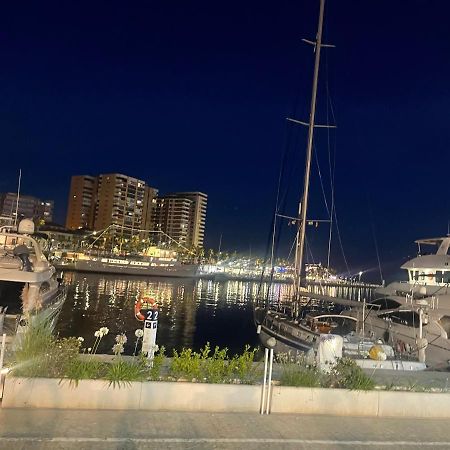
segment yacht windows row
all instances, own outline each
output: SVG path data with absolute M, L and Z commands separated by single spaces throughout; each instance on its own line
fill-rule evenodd
M 445 283 L 450 283 L 450 271 L 437 271 L 434 273 L 426 273 L 422 271 L 414 270 L 410 270 L 410 281 L 428 282 Z

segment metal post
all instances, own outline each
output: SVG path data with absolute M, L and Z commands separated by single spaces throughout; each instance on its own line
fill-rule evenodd
M 423 338 L 423 309 L 419 307 L 419 337 L 417 345 L 418 347 L 418 356 L 419 362 L 425 362 L 426 357 L 425 352 L 427 344 L 427 340 Z
M 272 380 L 273 354 L 273 348 L 270 349 L 269 363 L 268 384 L 266 408 L 266 414 L 269 414 L 270 412 L 271 390 Z
M 264 374 L 263 383 L 262 387 L 261 396 L 261 401 L 260 414 L 264 414 L 265 405 L 266 389 L 267 365 L 268 367 L 268 354 L 269 352 L 267 348 L 265 348 L 265 355 Z
M 365 333 L 365 313 L 366 301 L 365 297 L 363 301 L 362 318 L 362 336 L 364 339 Z

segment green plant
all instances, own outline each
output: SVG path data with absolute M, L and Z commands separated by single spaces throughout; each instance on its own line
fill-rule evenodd
M 410 379 L 406 381 L 408 382 L 407 390 L 409 391 L 416 392 L 425 392 L 426 390 L 427 389 L 423 386 L 419 384 L 417 380 Z
M 15 353 L 15 359 L 12 372 L 15 376 L 30 377 L 58 377 L 63 376 L 71 362 L 78 357 L 79 346 L 80 344 L 76 338 L 69 338 L 57 340 L 52 335 L 52 329 L 51 324 L 47 321 L 35 321 L 30 321 L 25 332 L 17 336 L 17 349 Z
M 287 354 L 279 354 L 277 359 L 281 366 L 282 370 L 280 381 L 282 385 L 302 387 L 322 387 L 323 378 L 322 374 L 316 365 L 314 361 L 310 361 L 307 355 L 302 354 L 294 356 Z
M 170 373 L 173 377 L 178 378 L 186 378 L 190 380 L 197 379 L 201 378 L 201 363 L 202 355 L 198 353 L 192 351 L 192 349 L 187 349 L 183 348 L 179 354 L 176 350 L 173 351 L 173 355 L 172 362 L 170 368 Z
M 363 371 L 354 361 L 349 358 L 341 358 L 332 368 L 330 372 L 325 379 L 326 387 L 341 388 L 356 390 L 370 390 L 374 388 L 375 384 L 373 380 L 363 372 Z
M 209 343 L 208 342 L 202 351 L 201 372 L 201 378 L 210 383 L 219 383 L 229 381 L 231 376 L 232 366 L 227 358 L 228 349 L 226 348 L 221 350 L 217 345 L 211 357 L 209 357 L 210 349 Z
M 241 383 L 246 384 L 250 384 L 254 383 L 256 379 L 260 374 L 260 369 L 259 365 L 255 367 L 254 361 L 257 350 L 258 351 L 257 347 L 250 351 L 250 345 L 245 345 L 244 352 L 240 355 L 235 355 L 230 363 L 232 367 L 234 377 L 239 379 Z
M 109 365 L 106 374 L 106 378 L 109 382 L 109 386 L 112 386 L 113 388 L 125 386 L 130 386 L 132 381 L 143 381 L 145 378 L 145 366 L 139 363 L 129 362 L 120 359 L 115 362 Z
M 321 387 L 321 375 L 317 368 L 313 366 L 312 367 L 304 366 L 293 363 L 288 363 L 283 366 L 282 373 L 280 379 L 281 384 L 286 386 L 307 387 Z
M 54 343 L 54 338 L 52 335 L 52 328 L 49 321 L 30 321 L 28 326 L 24 333 L 17 334 L 15 344 L 17 348 L 15 355 L 18 362 L 28 361 L 45 353 L 50 346 Z
M 165 347 L 163 346 L 161 347 L 160 347 L 158 352 L 155 354 L 152 362 L 152 366 L 148 369 L 149 379 L 153 381 L 161 379 L 160 378 L 161 369 L 165 359 Z M 141 352 L 141 357 L 144 357 L 147 364 L 147 359 Z
M 70 362 L 64 375 L 71 381 L 76 387 L 81 379 L 98 379 L 104 377 L 106 373 L 107 369 L 107 365 L 97 360 L 90 359 L 86 358 L 82 358 L 79 356 Z
M 172 361 L 169 371 L 170 375 L 176 378 L 185 378 L 189 380 L 199 381 L 203 381 L 211 383 L 228 383 L 237 378 L 243 383 L 252 383 L 259 374 L 258 369 L 254 364 L 254 360 L 257 349 L 250 350 L 250 346 L 246 346 L 242 355 L 237 355 L 230 359 L 228 356 L 228 349 L 216 347 L 211 354 L 211 348 L 208 342 L 198 353 L 194 352 L 190 349 L 184 349 L 179 353 L 174 349 Z
M 63 376 L 72 362 L 78 359 L 79 355 L 79 343 L 77 339 L 71 336 L 70 338 L 66 338 L 55 340 L 53 346 L 48 351 L 45 358 L 48 364 L 47 373 L 47 377 L 55 377 L 55 378 Z

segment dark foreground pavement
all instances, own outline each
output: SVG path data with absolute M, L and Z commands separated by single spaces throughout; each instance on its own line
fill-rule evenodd
M 21 449 L 91 449 L 98 450 L 109 449 L 268 449 L 328 449 L 424 448 L 450 448 L 450 422 L 446 419 L 380 419 L 344 417 L 289 415 L 227 414 L 114 411 L 22 409 L 0 409 L 0 449 L 16 450 Z

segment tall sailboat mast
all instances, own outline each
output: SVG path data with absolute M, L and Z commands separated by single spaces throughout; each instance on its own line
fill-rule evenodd
M 304 250 L 305 244 L 306 218 L 308 201 L 311 164 L 312 156 L 316 105 L 317 89 L 321 49 L 324 9 L 325 0 L 320 0 L 320 6 L 318 27 L 315 45 L 315 60 L 312 91 L 310 114 L 307 143 L 305 171 L 303 195 L 300 211 L 300 220 L 298 221 L 296 253 L 295 258 L 296 277 L 295 288 L 295 294 L 298 298 L 301 280 L 300 282 L 303 266 Z
M 15 228 L 17 227 L 18 217 L 19 202 L 20 198 L 21 179 L 22 174 L 21 169 L 19 169 L 18 187 L 16 201 L 15 218 L 14 222 L 14 226 Z

